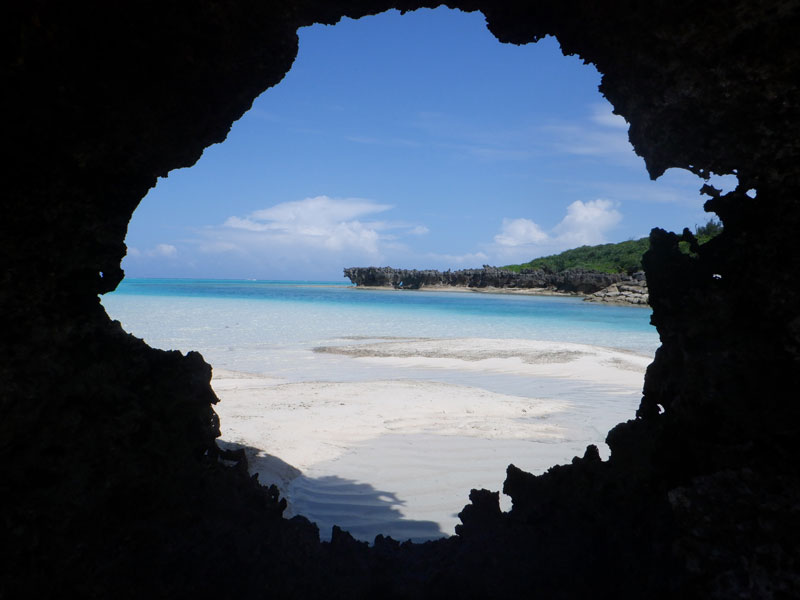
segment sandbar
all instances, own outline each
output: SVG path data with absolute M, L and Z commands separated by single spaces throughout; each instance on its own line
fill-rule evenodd
M 501 489 L 508 463 L 536 473 L 581 454 L 589 443 L 602 444 L 607 429 L 633 416 L 642 386 L 644 369 L 652 357 L 581 344 L 469 338 L 463 339 L 413 339 L 372 342 L 352 341 L 344 345 L 319 347 L 316 352 L 338 354 L 355 363 L 377 361 L 396 367 L 397 378 L 371 381 L 289 381 L 274 377 L 215 369 L 212 384 L 221 401 L 215 408 L 221 418 L 221 446 L 245 448 L 251 470 L 263 484 L 276 484 L 289 505 L 286 515 L 304 514 L 319 525 L 322 539 L 328 538 L 332 524 L 339 524 L 359 539 L 371 542 L 377 533 L 418 541 L 452 535 L 459 511 L 467 504 L 470 488 Z M 403 378 L 408 368 L 502 374 L 509 377 L 577 378 L 587 382 L 588 398 L 532 397 L 500 393 L 472 385 Z M 508 499 L 501 495 L 504 510 L 510 507 Z

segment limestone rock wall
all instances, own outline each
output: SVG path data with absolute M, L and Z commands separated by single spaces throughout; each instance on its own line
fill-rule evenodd
M 643 398 L 635 418 L 609 432 L 612 459 L 600 462 L 596 449 L 537 478 L 510 466 L 504 489 L 515 501 L 509 514 L 500 512 L 495 493 L 474 490 L 457 537 L 420 546 L 379 539 L 371 549 L 338 531 L 330 544 L 319 544 L 314 527 L 302 519 L 282 520 L 280 499 L 250 479 L 241 459 L 234 468 L 219 460 L 208 368 L 200 356 L 159 352 L 126 334 L 105 315 L 96 298 L 120 281 L 126 227 L 133 209 L 159 176 L 194 163 L 208 145 L 219 142 L 259 93 L 282 80 L 297 53 L 297 27 L 396 9 L 409 10 L 438 3 L 406 0 L 196 0 L 117 2 L 44 0 L 7 6 L 0 24 L 5 105 L 3 215 L 0 221 L 0 432 L 4 469 L 0 484 L 0 597 L 296 597 L 787 598 L 800 596 L 798 445 L 800 370 L 800 261 L 795 243 L 800 224 L 800 93 L 800 13 L 797 0 L 601 3 L 584 0 L 461 0 L 447 5 L 485 13 L 488 27 L 502 43 L 526 43 L 555 34 L 565 53 L 577 54 L 603 72 L 601 90 L 630 125 L 630 140 L 654 177 L 675 166 L 699 173 L 737 173 L 740 187 L 725 195 L 707 187 L 708 205 L 724 222 L 723 234 L 687 255 L 679 250 L 692 234 L 654 230 L 645 263 L 653 316 L 663 344 L 646 375 Z
M 491 287 L 517 289 L 532 289 L 536 288 L 568 293 L 594 293 L 620 281 L 628 281 L 629 277 L 619 274 L 610 274 L 580 269 L 570 269 L 555 274 L 538 269 L 524 269 L 519 273 L 486 265 L 480 269 L 469 269 L 450 271 L 403 269 L 396 269 L 389 267 L 354 267 L 344 269 L 344 275 L 358 286 L 381 286 L 399 289 L 419 289 L 423 287 L 452 286 L 475 288 Z
M 633 276 L 626 280 L 612 284 L 587 296 L 585 300 L 591 302 L 596 302 L 627 305 L 646 306 L 649 304 L 649 292 L 646 279 L 643 272 L 639 273 L 634 273 Z

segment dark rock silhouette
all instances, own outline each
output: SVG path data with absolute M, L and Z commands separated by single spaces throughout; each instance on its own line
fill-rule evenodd
M 297 53 L 297 27 L 396 9 L 408 10 L 439 3 L 408 0 L 122 2 L 13 2 L 4 12 L 2 74 L 5 96 L 3 207 L 0 234 L 0 440 L 3 455 L 0 596 L 11 598 L 274 597 L 777 598 L 800 597 L 799 435 L 800 335 L 797 234 L 800 229 L 799 9 L 797 0 L 711 0 L 702 3 L 479 0 L 452 1 L 449 6 L 485 13 L 490 31 L 503 43 L 523 44 L 554 34 L 565 52 L 593 63 L 603 75 L 601 91 L 630 125 L 629 137 L 652 177 L 677 166 L 700 175 L 737 173 L 739 186 L 725 195 L 706 185 L 707 209 L 719 215 L 725 230 L 702 247 L 689 234 L 653 230 L 644 261 L 653 316 L 663 343 L 646 375 L 643 398 L 635 417 L 608 433 L 611 459 L 601 462 L 594 450 L 537 478 L 510 466 L 504 489 L 515 501 L 509 514 L 500 512 L 492 492 L 475 491 L 457 536 L 416 546 L 379 537 L 371 548 L 338 530 L 329 544 L 319 544 L 315 526 L 302 519 L 283 520 L 278 496 L 219 455 L 209 367 L 199 355 L 153 350 L 109 320 L 96 297 L 119 284 L 127 220 L 158 176 L 194 163 L 208 145 L 221 141 L 259 93 L 281 81 Z M 682 254 L 679 241 L 689 242 L 694 252 Z

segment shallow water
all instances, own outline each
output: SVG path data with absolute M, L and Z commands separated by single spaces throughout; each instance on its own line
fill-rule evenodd
M 579 379 L 451 368 L 413 367 L 313 351 L 315 347 L 374 343 L 405 338 L 467 338 L 518 339 L 589 344 L 652 356 L 659 343 L 648 309 L 598 305 L 577 298 L 446 292 L 364 290 L 337 283 L 180 280 L 127 280 L 101 301 L 112 318 L 120 320 L 125 329 L 157 348 L 200 351 L 213 367 L 277 378 L 286 383 L 413 380 L 457 384 L 522 398 L 550 399 L 565 402 L 570 409 L 557 418 L 566 435 L 556 444 L 513 439 L 483 439 L 431 434 L 383 435 L 353 447 L 339 458 L 309 466 L 283 490 L 290 502 L 289 514 L 303 514 L 319 524 L 322 539 L 328 539 L 333 523 L 350 530 L 356 538 L 371 541 L 378 533 L 419 541 L 452 534 L 459 512 L 467 502 L 470 486 L 501 490 L 506 465 L 512 463 L 535 474 L 581 453 L 588 443 L 596 443 L 605 457 L 609 453 L 603 441 L 610 426 L 633 416 L 642 387 L 603 385 Z M 254 456 L 253 469 L 267 460 Z M 501 495 L 501 507 L 509 509 L 509 500 Z
M 124 280 L 117 291 L 103 297 L 102 302 L 110 316 L 121 321 L 124 328 L 157 348 L 200 351 L 212 366 L 279 377 L 291 380 L 328 379 L 344 380 L 370 378 L 381 374 L 360 364 L 356 372 L 345 372 L 353 362 L 338 357 L 312 354 L 313 347 L 335 343 L 352 343 L 357 338 L 432 337 L 514 338 L 572 342 L 611 347 L 652 356 L 659 343 L 657 333 L 649 323 L 650 310 L 636 307 L 607 306 L 584 302 L 580 298 L 420 291 L 364 290 L 336 283 L 184 280 Z

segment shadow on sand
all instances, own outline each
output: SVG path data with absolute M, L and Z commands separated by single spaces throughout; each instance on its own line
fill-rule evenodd
M 251 474 L 258 473 L 261 485 L 276 485 L 289 502 L 289 508 L 284 516 L 302 515 L 318 525 L 322 541 L 330 540 L 332 527 L 337 525 L 357 539 L 371 543 L 378 533 L 402 542 L 408 540 L 420 542 L 447 537 L 436 522 L 406 519 L 399 508 L 406 504 L 395 493 L 377 489 L 369 484 L 335 476 L 309 477 L 296 468 L 277 457 L 265 453 L 259 448 L 219 440 L 218 445 L 224 452 L 223 458 L 234 459 L 243 452 Z

